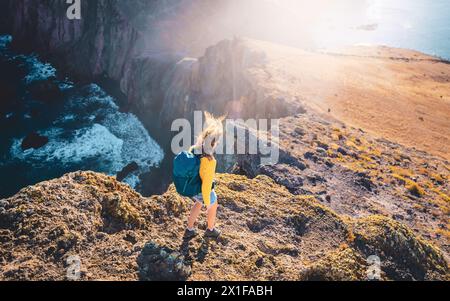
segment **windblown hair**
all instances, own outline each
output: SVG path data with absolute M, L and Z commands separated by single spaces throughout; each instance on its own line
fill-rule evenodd
M 200 133 L 194 146 L 195 151 L 200 153 L 206 156 L 212 157 L 218 144 L 219 144 L 220 140 L 223 135 L 223 122 L 226 116 L 215 117 L 211 114 L 205 111 L 204 115 L 206 120 L 204 130 Z

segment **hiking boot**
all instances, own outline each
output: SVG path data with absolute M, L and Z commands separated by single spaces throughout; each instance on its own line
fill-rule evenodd
M 198 234 L 196 230 L 192 230 L 186 229 L 184 236 L 184 239 L 191 239 L 197 236 Z
M 208 238 L 216 239 L 221 235 L 221 231 L 220 231 L 215 228 L 212 230 L 207 229 L 205 232 L 205 237 Z

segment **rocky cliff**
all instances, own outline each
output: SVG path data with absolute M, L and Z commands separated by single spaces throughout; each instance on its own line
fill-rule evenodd
M 232 5 L 233 1 L 180 0 L 156 1 L 133 0 L 126 3 L 116 0 L 82 1 L 82 20 L 69 20 L 66 15 L 67 4 L 62 0 L 41 1 L 11 0 L 2 2 L 7 14 L 2 30 L 10 31 L 14 38 L 14 44 L 18 49 L 35 51 L 82 81 L 101 81 L 123 99 L 122 108 L 136 113 L 155 136 L 174 119 L 182 116 L 191 118 L 194 109 L 206 109 L 218 114 L 228 113 L 230 117 L 258 117 L 275 118 L 295 115 L 306 106 L 329 113 L 339 120 L 397 142 L 448 158 L 448 83 L 450 79 L 450 64 L 442 60 L 412 51 L 382 47 L 363 47 L 341 50 L 336 53 L 311 52 L 273 44 L 230 37 L 232 33 L 245 34 L 245 29 L 238 30 L 244 15 L 256 7 L 258 12 L 271 10 L 269 2 L 252 0 L 241 7 Z M 253 39 L 266 36 L 252 32 Z M 386 115 L 390 116 L 390 123 L 383 120 Z
M 416 235 L 407 227 L 390 219 L 377 215 L 354 219 L 339 215 L 322 205 L 313 197 L 293 194 L 266 176 L 259 176 L 253 179 L 234 175 L 218 175 L 218 189 L 221 205 L 218 217 L 225 235 L 217 241 L 204 240 L 201 235 L 191 241 L 181 239 L 191 202 L 178 196 L 172 186 L 164 195 L 145 198 L 113 178 L 90 172 L 76 172 L 57 179 L 26 188 L 13 197 L 0 201 L 0 280 L 63 280 L 75 274 L 67 273 L 75 257 L 80 263 L 80 280 L 320 280 L 365 280 L 372 264 L 368 257 L 376 254 L 381 259 L 381 278 L 396 280 L 429 280 L 448 279 L 449 271 L 442 252 Z M 205 219 L 202 215 L 199 228 L 205 230 Z
M 194 109 L 207 109 L 216 113 L 228 112 L 231 116 L 246 117 L 281 117 L 299 111 L 300 104 L 264 91 L 253 78 L 256 69 L 264 65 L 264 54 L 250 51 L 239 39 L 224 41 L 204 51 L 209 46 L 222 39 L 225 34 L 218 34 L 214 37 L 198 39 L 203 33 L 188 30 L 190 24 L 183 21 L 189 16 L 189 20 L 204 21 L 205 15 L 197 15 L 204 7 L 216 11 L 221 8 L 219 4 L 211 5 L 204 1 L 195 1 L 195 10 L 193 1 L 152 2 L 135 0 L 125 5 L 122 1 L 82 1 L 82 18 L 78 20 L 69 20 L 66 15 L 67 4 L 63 0 L 41 1 L 9 1 L 7 10 L 13 21 L 10 31 L 14 38 L 14 46 L 18 49 L 38 52 L 74 77 L 86 81 L 109 81 L 120 88 L 115 91 L 123 95 L 126 100 L 123 107 L 134 112 L 144 120 L 152 120 L 152 125 L 165 125 L 178 117 L 190 117 Z M 187 41 L 192 45 L 186 48 Z M 194 34 L 197 38 L 189 40 Z
M 448 279 L 450 228 L 448 221 L 450 198 L 448 150 L 448 83 L 450 79 L 450 66 L 447 62 L 406 50 L 372 47 L 337 54 L 309 52 L 264 42 L 237 38 L 216 43 L 207 38 L 199 43 L 199 51 L 183 51 L 180 43 L 170 43 L 176 32 L 153 29 L 190 27 L 181 21 L 169 22 L 181 6 L 163 6 L 171 2 L 132 1 L 135 5 L 122 5 L 123 1 L 83 1 L 83 19 L 70 22 L 65 15 L 65 1 L 17 1 L 8 1 L 11 23 L 15 47 L 36 51 L 81 80 L 111 80 L 125 97 L 122 107 L 135 112 L 150 130 L 168 136 L 168 128 L 160 129 L 175 118 L 189 115 L 195 109 L 205 109 L 217 113 L 227 112 L 230 117 L 280 117 L 280 161 L 274 166 L 262 166 L 259 155 L 229 156 L 218 160 L 239 175 L 220 175 L 218 191 L 222 205 L 219 218 L 226 235 L 218 243 L 198 238 L 189 243 L 181 239 L 189 202 L 177 196 L 172 187 L 164 195 L 145 198 L 111 178 L 92 173 L 77 173 L 26 188 L 12 198 L 0 201 L 0 272 L 3 279 L 65 279 L 68 255 L 79 255 L 82 263 L 82 279 L 275 279 L 351 279 L 366 279 L 367 257 L 377 255 L 381 259 L 383 279 Z M 172 1 L 181 4 L 185 14 L 191 1 Z M 175 41 L 193 40 L 189 34 Z M 255 130 L 246 130 L 252 136 Z
M 10 26 L 10 20 L 8 12 L 8 5 L 9 3 L 5 1 L 2 1 L 0 4 L 0 34 L 4 34 L 9 33 L 11 29 Z

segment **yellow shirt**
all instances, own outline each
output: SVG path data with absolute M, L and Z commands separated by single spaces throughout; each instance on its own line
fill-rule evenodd
M 209 206 L 211 202 L 210 197 L 216 169 L 217 162 L 214 158 L 202 157 L 201 160 L 199 174 L 202 181 L 202 195 L 204 202 L 205 206 L 207 207 Z

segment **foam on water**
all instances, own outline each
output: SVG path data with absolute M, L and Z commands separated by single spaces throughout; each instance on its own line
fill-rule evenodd
M 26 75 L 24 79 L 27 84 L 32 83 L 30 82 L 41 80 L 45 80 L 56 76 L 56 70 L 51 64 L 47 63 L 41 62 L 37 56 L 38 55 L 33 55 L 29 56 L 26 56 L 24 60 L 27 66 L 29 71 L 28 75 Z
M 6 48 L 12 41 L 12 36 L 8 35 L 0 35 L 0 48 Z
M 139 166 L 139 170 L 129 175 L 124 181 L 134 188 L 139 184 L 139 175 L 149 171 L 153 167 L 157 167 L 164 158 L 164 153 L 160 146 L 150 137 L 147 131 L 135 115 L 128 113 L 119 112 L 113 98 L 108 95 L 97 85 L 92 84 L 80 89 L 80 93 L 76 94 L 67 101 L 64 111 L 64 115 L 55 120 L 52 127 L 38 133 L 49 138 L 49 143 L 40 149 L 21 151 L 21 143 L 23 138 L 14 140 L 10 152 L 12 158 L 30 163 L 35 167 L 39 167 L 45 164 L 67 168 L 71 166 L 76 166 L 87 169 L 95 168 L 95 170 L 114 175 L 131 162 L 136 162 Z M 72 124 L 78 124 L 82 128 L 72 129 Z
M 58 85 L 59 89 L 63 91 L 68 90 L 74 87 L 74 83 L 71 82 L 66 80 L 67 81 L 60 82 Z
M 43 147 L 36 150 L 30 149 L 22 152 L 21 145 L 22 139 L 15 139 L 11 148 L 11 155 L 15 158 L 33 163 L 33 166 L 38 167 L 43 164 L 55 164 L 66 168 L 72 165 L 77 165 L 85 161 L 100 160 L 102 161 L 101 167 L 105 172 L 120 169 L 122 141 L 110 133 L 105 127 L 95 123 L 92 127 L 79 129 L 72 132 L 70 138 L 67 137 L 67 131 L 61 128 L 52 128 L 46 131 L 39 133 L 49 138 L 49 143 Z
M 58 71 L 51 65 L 40 61 L 38 56 L 34 55 L 28 56 L 5 52 L 5 56 L 17 62 L 20 67 L 24 67 L 27 72 L 22 81 L 26 86 L 34 81 L 49 79 L 56 81 L 60 89 L 70 95 L 65 97 L 63 109 L 55 108 L 55 115 L 50 115 L 54 119 L 45 125 L 35 125 L 34 131 L 48 138 L 49 142 L 44 146 L 38 149 L 30 149 L 23 151 L 20 147 L 24 137 L 15 137 L 8 142 L 9 152 L 0 155 L 3 159 L 0 166 L 6 166 L 9 162 L 15 164 L 22 164 L 31 167 L 31 172 L 42 172 L 52 174 L 52 171 L 60 171 L 64 173 L 77 170 L 92 170 L 114 175 L 132 162 L 136 162 L 139 166 L 139 170 L 132 173 L 123 181 L 136 189 L 140 182 L 139 175 L 150 171 L 152 167 L 158 167 L 164 157 L 164 153 L 160 146 L 151 138 L 143 125 L 134 114 L 119 112 L 119 108 L 112 97 L 107 94 L 96 83 L 80 87 L 69 80 L 59 81 L 54 79 Z M 7 50 L 7 46 L 12 40 L 11 36 L 0 36 L 0 50 Z M 27 112 L 23 120 L 33 118 Z M 12 117 L 12 112 L 7 117 Z M 53 110 L 52 107 L 45 110 Z

